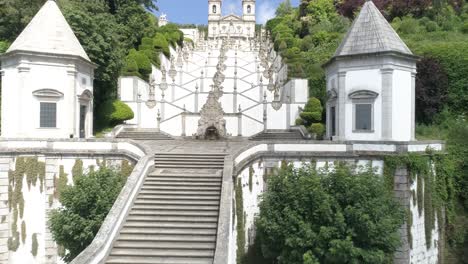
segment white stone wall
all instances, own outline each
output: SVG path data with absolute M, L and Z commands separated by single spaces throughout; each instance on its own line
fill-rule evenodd
M 79 156 L 53 157 L 40 155 L 42 156 L 37 156 L 39 162 L 45 162 L 45 179 L 43 187 L 38 180 L 35 186 L 28 187 L 25 175 L 23 179 L 22 193 L 24 198 L 24 214 L 22 218 L 18 217 L 17 224 L 17 231 L 21 233 L 21 225 L 24 220 L 26 227 L 26 240 L 24 244 L 21 241 L 19 247 L 16 251 L 9 251 L 6 242 L 13 232 L 11 224 L 13 220 L 13 213 L 8 210 L 8 193 L 8 170 L 15 170 L 16 157 L 4 157 L 0 158 L 0 217 L 6 216 L 4 223 L 0 224 L 0 242 L 2 241 L 0 248 L 0 263 L 17 264 L 24 264 L 45 263 L 52 264 L 59 263 L 64 263 L 58 255 L 57 246 L 47 226 L 48 214 L 54 209 L 60 208 L 60 204 L 54 195 L 57 187 L 54 178 L 58 179 L 61 165 L 68 178 L 68 185 L 73 185 L 72 168 L 78 159 L 83 160 L 83 172 L 88 173 L 92 165 L 97 170 L 99 166 L 96 161 L 102 162 L 104 158 L 97 156 Z M 119 169 L 123 158 L 117 158 L 107 157 L 107 166 Z M 31 252 L 32 236 L 35 232 L 37 234 L 38 246 L 38 254 L 34 257 Z M 50 205 L 50 197 L 54 197 Z M 35 157 L 33 156 L 20 156 L 23 157 Z
M 246 251 L 253 242 L 255 218 L 259 211 L 259 205 L 262 193 L 266 190 L 265 175 L 265 171 L 269 168 L 281 166 L 282 160 L 278 159 L 266 160 L 260 159 L 253 161 L 245 166 L 243 170 L 239 172 L 235 179 L 241 178 L 242 184 L 244 210 L 246 214 L 245 228 L 246 246 Z M 438 263 L 438 256 L 439 252 L 438 247 L 440 237 L 439 236 L 437 218 L 436 219 L 435 227 L 432 231 L 432 239 L 430 248 L 426 248 L 424 211 L 419 215 L 417 204 L 415 204 L 411 196 L 410 209 L 412 217 L 411 233 L 412 235 L 412 246 L 409 252 L 409 258 L 407 263 L 418 264 L 434 264 Z M 357 171 L 366 170 L 370 165 L 378 176 L 382 176 L 384 164 L 383 160 L 354 159 L 347 161 L 356 166 Z M 320 158 L 315 160 L 316 164 L 316 169 L 324 169 L 333 170 L 335 158 Z M 236 163 L 239 164 L 248 157 L 266 149 L 266 145 L 260 145 L 256 147 L 248 150 L 236 158 Z M 311 159 L 304 158 L 303 160 L 285 160 L 290 163 L 296 168 L 311 164 Z M 252 191 L 249 188 L 249 172 L 251 166 L 253 168 Z M 417 179 L 411 184 L 409 192 L 413 191 L 417 194 Z M 233 240 L 237 244 L 237 225 L 234 222 Z M 231 249 L 231 254 L 236 254 L 236 247 Z M 287 151 L 287 148 L 283 150 L 279 149 L 278 151 Z M 290 146 L 294 149 L 296 147 Z
M 182 67 L 175 67 L 177 74 L 173 82 L 167 72 L 166 80 L 168 88 L 163 92 L 160 88 L 162 77 L 161 70 L 153 68 L 153 75 L 156 82 L 155 98 L 157 105 L 153 108 L 149 108 L 146 104 L 149 92 L 149 84 L 137 77 L 121 77 L 119 83 L 119 97 L 131 107 L 135 114 L 134 119 L 126 122 L 142 128 L 159 128 L 163 131 L 174 136 L 192 136 L 198 129 L 199 112 L 205 103 L 212 84 L 212 79 L 216 71 L 219 53 L 219 42 L 211 41 L 208 46 L 212 48 L 205 51 L 192 50 L 188 60 L 184 62 Z M 227 51 L 227 68 L 225 72 L 226 78 L 223 84 L 224 94 L 220 99 L 225 114 L 227 133 L 233 136 L 251 136 L 267 129 L 287 129 L 295 123 L 295 119 L 299 117 L 299 108 L 304 106 L 308 98 L 308 80 L 293 79 L 283 85 L 281 92 L 282 107 L 278 110 L 273 109 L 271 103 L 274 98 L 273 93 L 267 90 L 268 80 L 262 76 L 264 70 L 257 59 L 258 51 L 250 46 L 250 42 L 239 41 L 235 43 L 240 46 Z M 287 68 L 281 64 L 281 58 L 277 57 L 273 64 L 279 72 L 274 76 L 286 81 L 287 73 Z M 168 72 L 171 68 L 171 61 L 161 55 L 161 64 Z M 178 52 L 172 48 L 171 52 L 177 62 Z M 185 111 L 187 113 L 185 118 L 181 117 Z M 264 122 L 264 111 L 266 115 L 266 122 Z M 158 112 L 160 120 L 158 124 Z
M 410 209 L 412 217 L 411 233 L 412 237 L 412 246 L 410 249 L 410 263 L 415 264 L 438 264 L 438 256 L 439 252 L 438 247 L 440 237 L 439 237 L 437 217 L 436 216 L 435 227 L 432 231 L 430 246 L 428 249 L 426 245 L 425 227 L 424 208 L 419 215 L 419 212 L 417 202 L 415 204 L 413 199 L 410 199 Z M 417 195 L 417 185 L 418 177 L 415 177 L 415 180 L 409 189 Z M 420 185 L 424 187 L 424 182 Z M 416 201 L 418 199 L 415 197 Z

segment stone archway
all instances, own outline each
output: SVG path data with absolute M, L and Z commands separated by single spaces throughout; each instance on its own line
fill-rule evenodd
M 205 140 L 216 140 L 220 139 L 220 137 L 218 129 L 215 126 L 211 126 L 207 128 L 205 132 Z

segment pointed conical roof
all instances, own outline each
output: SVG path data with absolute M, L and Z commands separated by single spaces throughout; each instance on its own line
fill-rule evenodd
M 55 1 L 51 0 L 48 0 L 22 32 L 13 43 L 7 51 L 7 53 L 15 51 L 27 51 L 43 53 L 66 55 L 78 56 L 90 62 L 89 58 L 61 12 Z
M 359 14 L 348 31 L 343 41 L 335 53 L 334 57 L 343 56 L 374 53 L 387 52 L 396 52 L 404 54 L 413 55 L 410 50 L 387 21 L 372 1 L 366 1 Z

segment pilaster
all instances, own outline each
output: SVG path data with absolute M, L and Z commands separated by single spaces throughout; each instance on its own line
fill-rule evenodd
M 408 178 L 409 174 L 407 169 L 403 167 L 400 167 L 396 169 L 394 177 L 394 195 L 397 200 L 404 209 L 409 209 L 411 196 L 410 191 L 410 184 Z M 408 264 L 410 260 L 410 245 L 408 240 L 408 236 L 407 223 L 405 222 L 398 231 L 399 235 L 401 239 L 401 243 L 400 247 L 396 251 L 394 257 L 394 264 Z
M 46 216 L 45 241 L 45 264 L 53 264 L 57 263 L 57 245 L 54 240 L 51 232 L 49 228 L 49 216 L 52 210 L 59 204 L 54 197 L 55 188 L 54 183 L 54 178 L 58 177 L 59 169 L 59 160 L 55 158 L 46 158 L 45 164 L 46 162 L 45 187 L 45 203 Z
M 26 136 L 24 135 L 23 122 L 24 118 L 23 117 L 23 110 L 24 106 L 22 104 L 21 98 L 23 98 L 23 91 L 25 91 L 27 85 L 26 81 L 28 73 L 30 72 L 30 68 L 26 66 L 20 66 L 16 69 L 18 69 L 19 76 L 20 80 L 19 79 L 20 86 L 17 92 L 18 99 L 17 104 L 16 115 L 18 120 L 17 123 L 17 131 L 19 135 L 17 136 Z
M 9 182 L 8 179 L 8 175 L 10 168 L 10 164 L 12 160 L 11 158 L 0 158 L 0 263 L 8 263 L 9 257 L 9 251 L 7 247 L 7 243 L 9 235 L 9 222 L 8 189 Z
M 411 138 L 412 141 L 416 140 L 415 135 L 415 103 L 416 105 L 415 92 L 416 74 L 416 72 L 412 72 L 411 75 L 411 130 L 410 134 Z
M 69 86 L 72 88 L 73 94 L 69 100 L 72 100 L 72 102 L 69 101 L 70 104 L 73 105 L 73 111 L 72 109 L 73 118 L 71 121 L 72 123 L 69 132 L 69 134 L 76 138 L 77 136 L 78 138 L 80 134 L 79 127 L 79 119 L 80 119 L 79 115 L 80 115 L 78 107 L 77 80 L 76 82 L 78 72 L 77 71 L 75 67 L 69 67 L 67 70 L 67 75 L 69 79 Z M 57 127 L 61 127 L 61 124 L 57 123 Z M 65 100 L 67 100 L 66 95 L 65 96 Z M 60 112 L 59 108 L 58 110 L 57 108 L 58 112 Z
M 393 74 L 394 70 L 390 68 L 381 69 L 382 83 L 382 93 L 381 97 L 382 103 L 382 138 L 385 140 L 391 140 L 392 136 L 393 110 Z
M 337 107 L 337 111 L 338 115 L 337 117 L 338 121 L 337 132 L 337 137 L 342 140 L 345 139 L 345 133 L 346 111 L 345 107 L 346 101 L 346 72 L 339 72 L 338 75 L 338 90 Z

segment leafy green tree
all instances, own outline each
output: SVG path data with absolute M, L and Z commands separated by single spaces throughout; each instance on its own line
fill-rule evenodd
M 448 77 L 445 71 L 441 66 L 438 61 L 431 58 L 424 58 L 417 63 L 418 72 L 416 78 L 416 121 L 419 123 L 423 123 L 428 124 L 433 122 L 436 115 L 441 112 L 447 100 L 448 86 Z
M 391 191 L 386 187 L 382 178 L 369 169 L 355 174 L 350 168 L 340 164 L 333 171 L 327 172 L 322 170 L 318 171 L 310 167 L 295 169 L 288 167 L 268 178 L 268 192 L 266 192 L 260 205 L 260 213 L 256 223 L 258 238 L 264 257 L 275 259 L 278 264 L 327 263 L 389 263 L 400 242 L 400 238 L 397 231 L 404 221 L 404 212 L 400 206 L 394 199 Z
M 64 4 L 62 8 L 65 17 L 83 46 L 91 60 L 99 66 L 95 69 L 94 91 L 95 105 L 98 107 L 101 103 L 109 98 L 115 98 L 117 94 L 117 81 L 122 68 L 124 64 L 125 50 L 125 43 L 122 42 L 119 35 L 121 27 L 117 22 L 114 16 L 106 11 L 106 6 L 97 2 L 69 2 L 68 4 Z
M 64 260 L 69 262 L 74 258 L 91 243 L 125 183 L 126 179 L 123 175 L 102 167 L 99 171 L 91 172 L 87 175 L 79 176 L 76 180 L 74 186 L 67 186 L 60 196 L 60 201 L 63 207 L 57 210 L 52 211 L 50 218 L 50 227 L 55 241 L 67 250 Z
M 45 0 L 28 0 L 27 3 L 23 0 L 2 0 L 0 3 L 0 39 L 6 40 L 10 42 L 13 42 L 26 26 L 37 12 L 42 5 L 47 1 Z
M 276 11 L 276 15 L 279 16 L 284 16 L 292 13 L 293 11 L 292 5 L 290 0 L 284 0 L 284 1 L 280 3 Z
M 6 52 L 7 48 L 8 50 L 9 44 L 7 41 L 0 41 L 0 54 Z

